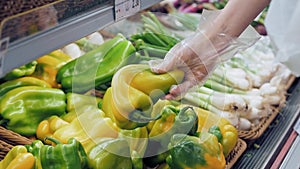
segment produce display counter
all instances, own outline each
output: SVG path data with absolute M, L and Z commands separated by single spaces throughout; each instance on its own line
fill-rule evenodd
M 120 15 L 117 15 L 117 9 L 116 4 L 121 5 L 124 1 L 104 1 L 88 0 L 83 4 L 76 4 L 77 0 L 73 5 L 70 1 L 57 0 L 59 1 L 52 1 L 44 5 L 18 15 L 11 16 L 6 19 L 2 18 L 0 28 L 0 78 L 13 69 L 23 65 L 65 45 L 73 42 L 94 32 L 98 31 L 123 19 Z M 293 131 L 293 127 L 299 118 L 300 114 L 300 79 L 296 78 L 288 89 L 286 104 L 270 122 L 265 130 L 256 137 L 251 136 L 252 139 L 247 139 L 244 132 L 239 139 L 237 146 L 227 159 L 228 164 L 227 168 L 271 168 L 284 145 Z M 49 21 L 45 26 L 39 26 L 40 22 L 45 20 L 45 17 L 36 17 L 39 19 L 29 22 L 35 22 L 35 27 L 31 27 L 21 22 L 18 26 L 19 21 L 24 21 L 35 16 L 48 14 L 54 11 L 56 12 L 57 16 L 54 21 Z M 282 168 L 289 166 L 289 164 L 296 161 L 293 154 L 297 154 L 297 149 L 299 149 L 299 135 L 295 140 L 291 150 L 295 150 L 287 153 L 287 158 L 282 159 Z M 0 148 L 6 151 L 0 152 L 3 157 L 11 148 L 19 143 L 8 141 L 10 140 L 0 139 L 1 143 Z M 162 0 L 138 0 L 139 4 L 138 11 L 145 9 L 161 1 Z M 9 135 L 13 138 L 22 137 L 11 132 Z M 13 32 L 9 29 L 19 30 L 23 26 L 25 30 Z M 1 130 L 6 130 L 0 127 L 0 138 L 8 136 L 2 135 Z M 23 138 L 26 143 L 32 141 L 27 138 Z M 72 11 L 70 7 L 74 7 Z M 6 143 L 8 147 L 5 148 Z

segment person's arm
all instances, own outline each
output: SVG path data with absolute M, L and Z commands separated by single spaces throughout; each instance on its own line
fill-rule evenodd
M 215 19 L 210 22 L 209 26 L 203 28 L 204 34 L 210 41 L 214 46 L 216 50 L 220 55 L 222 52 L 229 44 L 231 40 L 238 37 L 249 25 L 265 7 L 269 4 L 271 0 L 229 0 L 224 9 L 222 9 L 219 15 Z M 197 44 L 191 44 L 191 47 L 195 49 Z M 219 36 L 222 34 L 227 36 Z
M 255 18 L 270 2 L 270 0 L 229 0 L 226 6 L 225 7 L 214 21 L 214 24 L 216 29 L 212 31 L 220 32 L 220 31 L 232 37 L 238 37 L 245 29 Z M 216 32 L 211 32 L 214 33 Z

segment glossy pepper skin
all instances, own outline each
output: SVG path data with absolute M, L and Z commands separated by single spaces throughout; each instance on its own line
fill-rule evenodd
M 6 74 L 3 78 L 6 82 L 7 81 L 19 78 L 24 76 L 28 76 L 32 74 L 35 70 L 36 69 L 37 61 L 36 62 L 35 60 L 31 62 L 14 69 L 10 72 Z
M 48 88 L 52 87 L 46 82 L 37 78 L 31 77 L 22 77 L 17 79 L 16 79 L 4 82 L 5 83 L 0 84 L 0 96 L 2 96 L 9 91 L 16 88 L 24 86 L 38 86 Z
M 229 154 L 234 148 L 238 140 L 238 132 L 236 128 L 227 120 L 224 118 L 218 116 L 206 110 L 200 108 L 194 107 L 194 109 L 197 113 L 198 117 L 198 127 L 197 132 L 207 131 L 208 129 L 210 130 L 212 134 L 217 134 L 218 139 L 222 145 L 225 157 L 229 155 Z M 219 131 L 221 132 L 222 138 L 223 139 L 219 139 L 221 138 Z
M 67 100 L 67 111 L 70 112 L 74 110 L 78 109 L 85 105 L 97 105 L 100 100 L 101 102 L 101 99 L 97 97 L 93 96 L 80 94 L 74 93 L 68 93 L 66 94 Z
M 169 155 L 166 159 L 167 164 L 173 169 L 185 169 L 189 168 L 198 169 L 225 169 L 226 163 L 222 148 L 222 145 L 218 141 L 217 137 L 214 135 L 206 132 L 202 132 L 199 137 L 186 135 L 187 134 L 176 134 L 172 136 L 169 146 Z
M 46 138 L 49 140 L 54 142 L 56 146 L 48 145 L 44 145 L 39 141 L 37 141 L 31 145 L 27 146 L 28 149 L 33 153 L 36 158 L 40 163 L 40 167 L 43 169 L 83 169 L 88 168 L 87 166 L 88 162 L 87 155 L 82 146 L 80 142 L 73 138 L 69 139 L 67 143 L 63 144 L 52 138 Z
M 18 133 L 25 136 L 35 135 L 38 124 L 43 120 L 53 115 L 61 115 L 65 113 L 66 105 L 66 97 L 63 91 L 59 89 L 51 88 L 47 88 L 36 86 L 24 86 L 11 90 L 4 95 L 0 100 L 0 113 L 2 124 L 8 129 Z
M 97 105 L 85 105 L 80 109 L 76 110 L 76 114 L 74 119 L 70 122 L 65 121 L 58 117 L 51 117 L 50 116 L 50 120 L 45 120 L 40 123 L 37 128 L 37 137 L 43 141 L 46 137 L 51 137 L 56 139 L 63 143 L 67 143 L 70 138 L 74 138 L 78 140 L 83 146 L 86 152 L 87 151 L 96 144 L 95 140 L 103 137 L 116 138 L 118 135 L 118 130 L 119 130 L 109 117 L 104 117 L 102 110 L 98 109 Z
M 40 140 L 34 140 L 31 144 L 25 145 L 26 148 L 28 152 L 31 152 L 29 153 L 33 154 L 35 160 L 34 169 L 42 169 L 41 158 L 41 151 L 40 151 L 41 149 L 44 145 L 42 141 Z
M 89 105 L 91 105 L 88 107 L 93 108 L 94 108 L 98 106 L 99 102 L 101 102 L 102 99 L 101 98 L 89 95 L 86 95 L 74 93 L 68 93 L 66 94 L 67 100 L 67 113 L 59 117 L 65 121 L 69 122 L 69 123 L 75 119 L 80 113 L 85 111 L 89 111 L 90 109 L 85 110 L 86 107 L 84 106 Z M 91 106 L 94 105 L 94 107 Z M 96 111 L 98 111 L 97 108 Z
M 171 86 L 179 83 L 183 80 L 184 74 L 181 70 L 174 70 L 164 74 L 155 74 L 151 72 L 148 65 L 136 64 L 132 64 L 126 66 L 122 68 L 114 75 L 112 80 L 111 87 L 106 92 L 103 99 L 102 108 L 105 113 L 108 117 L 112 118 L 119 127 L 123 129 L 133 129 L 137 127 L 141 127 L 147 125 L 151 121 L 157 119 L 157 117 L 151 117 L 151 113 L 153 105 L 158 98 L 164 95 L 168 90 Z
M 155 166 L 160 163 L 164 162 L 165 158 L 168 154 L 168 145 L 173 135 L 176 134 L 182 133 L 184 134 L 195 135 L 197 130 L 197 125 L 198 121 L 197 116 L 195 112 L 191 107 L 187 106 L 179 109 L 172 105 L 166 105 L 162 110 L 161 117 L 154 123 L 152 128 L 149 133 L 149 141 L 148 148 L 146 154 L 148 157 L 144 160 L 147 165 L 151 167 Z
M 15 146 L 10 150 L 2 161 L 0 161 L 0 169 L 32 169 L 34 166 L 35 160 L 33 155 L 27 151 L 26 147 L 21 145 L 16 145 L 18 146 Z
M 121 35 L 117 35 L 116 37 L 103 43 L 99 47 L 72 61 L 65 65 L 59 70 L 56 78 L 57 82 L 61 83 L 62 87 L 66 92 L 71 91 L 77 93 L 82 93 L 99 86 L 104 83 L 109 82 L 116 71 L 127 64 L 131 55 L 135 52 L 134 46 L 125 37 Z
M 157 120 L 156 120 L 150 132 L 149 133 L 149 137 L 151 140 L 155 140 L 159 141 L 160 145 L 167 146 L 172 136 L 173 135 L 177 133 L 183 133 L 192 135 L 196 134 L 197 129 L 198 125 L 198 118 L 195 112 L 192 107 L 187 106 L 179 109 L 172 105 L 168 105 L 163 108 L 161 116 L 162 117 Z
M 56 81 L 56 76 L 59 68 L 60 68 L 65 64 L 71 60 L 71 57 L 59 50 L 55 50 L 48 54 L 38 58 L 36 61 L 37 61 L 36 69 L 32 75 L 32 76 L 40 79 L 45 81 L 50 84 L 53 88 L 60 88 L 60 86 Z
M 98 144 L 94 147 L 88 152 L 88 163 L 90 168 L 97 169 L 131 169 L 133 168 L 132 163 L 130 156 L 130 149 L 128 143 L 125 139 L 120 138 L 116 139 L 108 138 L 102 138 L 101 141 L 98 141 Z
M 124 139 L 128 142 L 130 149 L 130 153 L 133 166 L 133 169 L 143 169 L 143 161 L 142 159 L 146 150 L 148 143 L 148 131 L 146 127 L 146 126 L 142 127 L 139 127 L 132 130 L 120 130 L 119 134 L 119 138 L 123 138 Z
M 37 128 L 36 134 L 39 139 L 43 140 L 48 137 L 52 137 L 55 131 L 56 131 L 60 128 L 64 127 L 65 126 L 70 124 L 66 121 L 57 116 L 52 116 L 47 119 L 40 122 Z M 46 140 L 44 141 L 48 144 L 52 144 L 53 142 Z
M 215 126 L 210 127 L 208 131 L 209 133 L 215 135 L 217 138 L 219 143 L 223 143 L 222 142 L 223 137 L 219 127 L 214 125 Z
M 67 144 L 65 144 L 57 143 L 56 146 L 44 145 L 41 149 L 41 161 L 43 169 L 59 169 L 57 168 L 64 169 L 83 169 L 87 168 L 88 162 L 87 155 L 85 151 L 80 142 L 73 138 L 70 138 Z

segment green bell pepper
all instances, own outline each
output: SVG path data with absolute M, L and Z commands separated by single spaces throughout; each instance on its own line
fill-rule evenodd
M 101 101 L 101 98 L 89 95 L 86 95 L 74 93 L 68 93 L 66 94 L 67 104 L 67 111 L 70 112 L 80 108 L 83 106 L 88 105 L 95 105 L 96 107 L 98 106 L 98 102 Z
M 82 146 L 80 142 L 73 138 L 70 138 L 67 144 L 63 144 L 56 140 L 52 138 L 48 138 L 46 140 L 52 141 L 57 145 L 53 146 L 49 145 L 44 145 L 41 141 L 37 140 L 35 141 L 30 145 L 26 145 L 29 152 L 30 152 L 34 155 L 36 159 L 36 163 L 38 163 L 35 168 L 38 169 L 83 169 L 88 168 L 88 160 L 87 155 Z
M 90 168 L 97 169 L 132 169 L 132 162 L 130 156 L 130 150 L 128 142 L 124 139 L 120 138 L 115 139 L 111 138 L 101 138 L 101 140 L 96 141 L 98 142 L 96 146 L 91 149 L 88 153 L 88 163 Z
M 70 138 L 67 144 L 62 144 L 54 140 L 52 141 L 56 142 L 56 146 L 44 145 L 41 149 L 41 161 L 43 169 L 73 169 L 82 169 L 87 168 L 88 163 L 87 155 L 82 146 L 80 142 L 73 138 Z M 49 141 L 52 138 L 48 138 Z
M 173 169 L 185 169 L 189 168 L 198 169 L 225 169 L 226 163 L 222 148 L 222 145 L 218 141 L 217 137 L 214 135 L 206 132 L 202 132 L 199 137 L 186 135 L 187 134 L 175 134 L 171 139 L 169 146 L 169 155 L 166 159 L 167 164 Z
M 37 63 L 38 62 L 34 60 L 34 61 L 31 62 L 14 69 L 8 73 L 2 78 L 7 81 L 9 80 L 12 80 L 17 78 L 30 75 L 34 73 Z
M 149 133 L 149 138 L 153 141 L 158 141 L 163 147 L 168 145 L 169 141 L 172 136 L 173 135 L 177 133 L 183 133 L 187 134 L 192 135 L 196 134 L 198 122 L 198 118 L 195 112 L 192 108 L 193 107 L 186 107 L 179 109 L 172 105 L 168 105 L 164 107 L 162 111 L 161 118 L 157 120 L 156 121 L 153 126 L 150 132 Z
M 128 142 L 130 147 L 130 151 L 133 167 L 135 169 L 143 169 L 143 161 L 142 159 L 146 150 L 148 142 L 148 132 L 146 127 L 145 126 L 143 127 L 139 127 L 132 130 L 120 130 L 119 134 L 119 138 L 124 138 Z
M 146 153 L 147 158 L 143 159 L 148 166 L 153 167 L 160 163 L 164 162 L 165 158 L 168 154 L 168 145 L 173 135 L 180 133 L 192 135 L 196 134 L 198 122 L 198 118 L 195 112 L 192 107 L 187 106 L 179 109 L 172 105 L 166 105 L 163 109 L 161 114 L 161 118 L 155 121 L 149 133 L 149 141 Z
M 105 42 L 97 48 L 76 59 L 73 60 L 65 65 L 59 70 L 56 78 L 59 83 L 61 83 L 62 87 L 65 91 L 70 91 L 80 93 L 82 93 L 99 86 L 111 80 L 114 73 L 128 62 L 129 58 L 135 51 L 134 47 L 123 35 L 119 35 L 114 38 Z
M 102 100 L 101 98 L 89 95 L 86 95 L 74 93 L 68 93 L 66 94 L 67 106 L 67 113 L 59 117 L 61 118 L 65 121 L 69 122 L 69 123 L 82 113 L 91 110 L 90 108 L 96 108 L 101 100 Z M 89 105 L 89 107 L 88 108 L 85 106 Z M 99 109 L 101 109 L 100 107 Z M 94 107 L 91 107 L 92 106 Z
M 51 88 L 47 88 L 36 86 L 25 86 L 8 91 L 4 96 L 0 98 L 0 124 L 4 125 L 8 129 L 18 133 L 25 136 L 35 135 L 38 124 L 43 120 L 53 115 L 57 115 L 59 116 L 65 114 L 66 104 L 66 97 L 63 91 L 59 89 Z
M 219 126 L 213 126 L 209 128 L 208 132 L 216 136 L 218 140 L 219 143 L 222 143 L 223 137 Z
M 51 88 L 50 84 L 42 80 L 38 79 L 34 77 L 22 77 L 20 78 L 8 81 L 5 82 L 0 85 L 0 96 L 2 96 L 9 91 L 16 88 L 24 86 L 39 86 L 44 87 Z
M 25 145 L 25 148 L 26 146 L 28 152 L 32 153 L 35 159 L 35 162 L 34 169 L 42 169 L 41 158 L 41 151 L 40 151 L 41 149 L 44 145 L 42 141 L 40 140 L 35 140 L 29 145 Z

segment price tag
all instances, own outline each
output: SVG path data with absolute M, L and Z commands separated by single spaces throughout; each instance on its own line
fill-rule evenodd
M 300 134 L 300 117 L 294 127 L 294 129 L 298 134 L 299 136 Z
M 139 0 L 115 0 L 115 17 L 116 21 L 118 21 L 124 18 L 134 14 L 140 11 L 141 6 L 140 5 L 141 1 Z
M 7 51 L 9 43 L 9 38 L 3 38 L 5 39 L 1 39 L 0 42 L 0 77 L 4 76 L 3 75 L 4 59 L 4 57 Z

